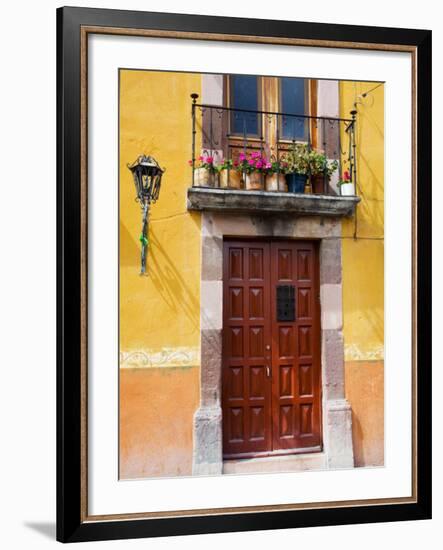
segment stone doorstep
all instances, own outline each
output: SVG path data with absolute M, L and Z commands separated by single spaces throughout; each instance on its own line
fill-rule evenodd
M 313 453 L 254 458 L 250 459 L 226 460 L 223 463 L 223 474 L 242 474 L 265 473 L 273 473 L 294 472 L 318 470 L 324 470 L 328 469 L 326 456 L 325 452 L 317 452 Z

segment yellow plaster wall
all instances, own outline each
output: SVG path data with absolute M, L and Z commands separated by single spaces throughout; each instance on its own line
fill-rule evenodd
M 357 108 L 357 130 L 356 134 L 357 150 L 358 193 L 361 198 L 355 218 L 343 221 L 342 227 L 343 299 L 343 327 L 345 350 L 345 392 L 352 409 L 354 458 L 356 466 L 372 466 L 383 465 L 384 459 L 384 86 L 379 86 L 364 98 L 361 95 L 378 85 L 368 82 L 341 82 L 340 87 L 340 112 L 342 117 L 348 117 L 351 110 Z
M 186 190 L 189 185 L 191 174 L 188 161 L 191 156 L 191 138 L 190 93 L 201 93 L 201 79 L 200 75 L 130 70 L 120 70 L 120 350 L 126 352 L 145 350 L 148 357 L 158 357 L 158 365 L 193 364 L 197 361 L 200 336 L 199 315 L 200 253 L 200 216 L 186 211 Z M 163 177 L 159 201 L 150 208 L 148 276 L 140 276 L 140 253 L 141 211 L 135 200 L 135 187 L 126 163 L 131 163 L 142 153 L 153 155 L 166 171 Z M 177 348 L 181 355 L 177 358 Z
M 120 402 L 121 474 L 122 478 L 148 475 L 189 474 L 192 454 L 192 416 L 198 404 L 199 376 L 199 358 L 200 334 L 199 314 L 200 276 L 200 216 L 186 211 L 186 192 L 191 175 L 187 162 L 191 155 L 190 93 L 195 92 L 201 95 L 201 75 L 122 70 L 120 76 L 120 342 L 122 372 Z M 383 86 L 358 103 L 358 128 L 357 132 L 359 191 L 362 201 L 357 210 L 357 239 L 353 238 L 355 227 L 353 219 L 343 222 L 343 312 L 346 370 L 345 375 L 346 395 L 351 403 L 355 428 L 353 432 L 357 466 L 383 462 L 383 215 Z M 141 153 L 152 154 L 165 169 L 159 203 L 152 206 L 149 234 L 148 276 L 140 277 L 140 241 L 141 215 L 128 165 Z M 180 449 L 166 472 L 160 468 L 153 458 L 145 459 L 146 445 L 154 439 L 159 424 L 169 409 L 172 416 L 176 413 L 185 423 Z M 361 93 L 373 88 L 373 83 L 340 83 L 340 115 L 346 117 Z M 145 403 L 155 404 L 151 419 Z M 163 370 L 148 367 L 174 367 Z M 157 444 L 163 445 L 161 436 Z
M 357 102 L 357 130 L 356 134 L 357 156 L 358 193 L 361 198 L 356 217 L 343 222 L 342 228 L 343 242 L 342 250 L 343 272 L 343 300 L 345 360 L 383 360 L 384 332 L 384 165 L 384 86 L 380 86 L 363 98 L 362 94 L 374 88 L 377 84 L 369 82 L 341 82 L 340 87 L 340 114 L 347 117 Z M 353 239 L 355 232 L 358 238 Z
M 122 479 L 151 476 L 190 475 L 192 460 L 192 420 L 199 401 L 200 327 L 200 216 L 186 210 L 186 190 L 191 180 L 191 172 L 188 161 L 191 156 L 191 138 L 190 93 L 201 93 L 201 75 L 146 71 L 120 70 L 120 167 L 120 226 L 119 231 L 120 265 L 120 475 Z M 149 230 L 148 276 L 140 276 L 140 253 L 141 211 L 135 200 L 135 187 L 127 164 L 132 162 L 141 154 L 152 155 L 166 171 L 163 176 L 159 201 L 151 207 Z

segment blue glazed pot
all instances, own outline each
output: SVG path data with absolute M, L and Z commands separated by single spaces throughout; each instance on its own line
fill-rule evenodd
M 293 193 L 304 193 L 305 186 L 307 181 L 307 175 L 303 174 L 295 173 L 286 174 L 286 179 L 288 187 L 288 192 Z

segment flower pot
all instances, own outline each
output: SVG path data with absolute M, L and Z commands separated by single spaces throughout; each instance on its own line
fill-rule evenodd
M 220 172 L 219 183 L 220 187 L 223 188 L 242 189 L 242 183 L 241 174 L 235 170 L 223 170 Z
M 303 174 L 296 173 L 286 174 L 286 179 L 288 190 L 288 192 L 293 193 L 304 193 L 305 186 L 307 179 L 307 175 Z
M 355 184 L 353 183 L 344 183 L 340 185 L 340 195 L 343 196 L 355 196 Z
M 265 185 L 266 191 L 281 192 L 286 192 L 287 190 L 286 180 L 284 174 L 280 173 L 274 173 L 266 176 Z
M 249 174 L 246 174 L 245 185 L 247 190 L 263 190 L 264 186 L 263 178 L 261 173 L 259 172 L 253 172 Z
M 216 182 L 215 173 L 210 171 L 205 168 L 196 168 L 194 171 L 194 187 L 216 187 Z
M 326 195 L 328 190 L 329 178 L 325 178 L 323 174 L 317 174 L 310 177 L 312 192 L 313 194 Z

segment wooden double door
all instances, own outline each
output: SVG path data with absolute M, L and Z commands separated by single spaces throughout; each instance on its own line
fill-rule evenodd
M 225 459 L 313 451 L 321 450 L 321 395 L 318 249 L 315 242 L 308 241 L 248 240 L 224 240 L 223 293 L 223 451 Z

